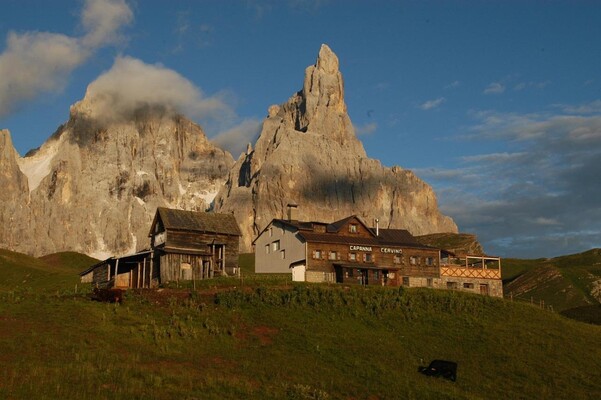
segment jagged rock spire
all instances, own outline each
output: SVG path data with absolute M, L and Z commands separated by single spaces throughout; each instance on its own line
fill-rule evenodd
M 286 103 L 269 107 L 268 113 L 253 152 L 242 156 L 231 171 L 228 181 L 215 200 L 216 212 L 234 212 L 243 232 L 243 251 L 250 251 L 252 239 L 274 218 L 280 218 L 285 215 L 287 203 L 298 203 L 298 219 L 331 221 L 355 214 L 369 221 L 378 218 L 383 226 L 390 228 L 405 228 L 416 234 L 435 232 L 456 232 L 457 228 L 452 220 L 438 212 L 435 195 L 431 188 L 412 173 L 399 167 L 385 168 L 376 160 L 368 159 L 362 144 L 356 137 L 344 100 L 344 86 L 338 58 L 325 43 L 320 49 L 316 63 L 306 68 L 302 90 L 293 95 Z

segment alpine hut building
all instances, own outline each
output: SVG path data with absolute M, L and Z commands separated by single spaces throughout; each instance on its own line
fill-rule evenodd
M 111 257 L 92 266 L 80 274 L 82 282 L 88 282 L 99 288 L 152 288 L 171 281 L 208 279 L 216 276 L 236 274 L 238 267 L 239 243 L 241 232 L 235 218 L 232 214 L 211 213 L 180 210 L 158 207 L 149 231 L 150 248 L 131 255 L 120 257 Z
M 331 223 L 298 221 L 289 213 L 288 219 L 273 219 L 254 241 L 255 253 L 255 269 L 257 273 L 291 273 L 293 281 L 318 282 L 334 282 L 348 284 L 423 287 L 454 289 L 498 297 L 502 297 L 501 264 L 500 258 L 477 255 L 458 257 L 451 252 L 419 243 L 406 229 L 380 229 L 376 220 L 376 227 L 370 227 L 355 215 Z

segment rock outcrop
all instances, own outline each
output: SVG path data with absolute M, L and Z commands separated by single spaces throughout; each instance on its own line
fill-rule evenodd
M 459 256 L 474 255 L 485 255 L 484 251 L 475 234 L 459 233 L 436 233 L 427 235 L 417 236 L 416 239 L 419 243 L 447 250 L 452 252 Z
M 6 248 L 18 248 L 27 235 L 26 222 L 22 218 L 26 215 L 28 210 L 28 198 L 29 192 L 27 178 L 21 171 L 18 165 L 19 156 L 13 146 L 9 130 L 0 130 L 0 189 L 0 231 L 0 242 Z
M 368 158 L 362 145 L 355 135 L 344 100 L 344 87 L 337 56 L 326 45 L 322 45 L 316 64 L 306 69 L 303 88 L 281 106 L 271 106 L 254 149 L 249 146 L 247 152 L 240 157 L 229 175 L 227 182 L 215 199 L 215 211 L 234 213 L 242 229 L 244 251 L 250 251 L 252 240 L 273 218 L 285 218 L 287 203 L 298 204 L 297 218 L 302 220 L 333 221 L 355 213 L 371 225 L 376 217 L 383 228 L 406 228 L 415 235 L 439 232 L 458 232 L 452 219 L 440 214 L 433 189 L 412 173 L 399 167 L 386 168 L 376 160 Z
M 22 196 L 10 196 L 10 204 L 3 202 L 2 212 L 10 214 L 1 216 L 3 224 L 11 218 L 20 222 L 0 229 L 0 246 L 36 256 L 57 251 L 72 250 L 102 258 L 115 254 L 129 253 L 148 245 L 148 230 L 157 207 L 162 206 L 206 211 L 221 186 L 234 162 L 230 154 L 212 145 L 199 126 L 181 116 L 159 107 L 142 106 L 131 118 L 104 122 L 94 115 L 94 99 L 86 98 L 72 107 L 69 121 L 58 129 L 40 149 L 18 160 L 6 133 L 0 136 L 1 157 L 3 186 L 13 188 Z

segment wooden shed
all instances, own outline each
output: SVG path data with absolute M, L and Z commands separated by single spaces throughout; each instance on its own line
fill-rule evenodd
M 149 234 L 151 245 L 160 267 L 160 282 L 211 278 L 216 275 L 236 274 L 238 266 L 239 242 L 241 232 L 234 216 L 230 214 L 208 213 L 162 208 L 157 209 Z
M 80 274 L 82 282 L 91 284 L 100 288 L 151 288 L 171 281 L 208 279 L 216 276 L 236 274 L 238 270 L 239 240 L 241 233 L 233 214 L 208 213 L 170 209 L 161 207 L 157 210 L 150 229 L 150 249 L 122 257 L 111 257 L 92 266 Z
M 98 263 L 93 265 L 84 271 L 80 273 L 82 283 L 90 283 L 99 288 L 105 289 L 116 288 L 150 288 L 158 286 L 158 271 L 153 264 L 153 253 L 149 250 L 145 250 L 134 254 L 122 257 L 111 257 Z

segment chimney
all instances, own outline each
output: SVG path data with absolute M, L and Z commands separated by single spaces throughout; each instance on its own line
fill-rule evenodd
M 298 205 L 293 203 L 289 203 L 288 205 L 287 203 L 287 216 L 289 221 L 296 220 L 297 218 L 297 213 L 296 211 L 298 207 Z
M 377 218 L 375 219 L 376 227 L 376 236 L 379 236 L 379 219 Z

